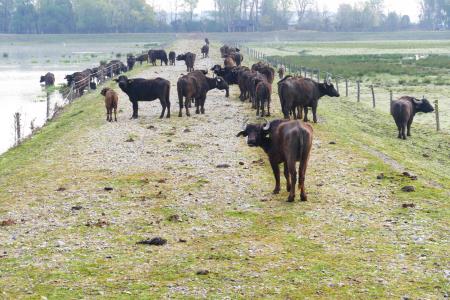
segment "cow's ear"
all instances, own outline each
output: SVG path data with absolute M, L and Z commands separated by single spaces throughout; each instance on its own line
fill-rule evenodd
M 247 132 L 246 131 L 242 131 L 240 132 L 235 136 L 238 137 L 242 136 L 246 137 L 247 136 Z
M 129 84 L 130 84 L 134 81 L 132 79 L 128 79 L 127 82 Z

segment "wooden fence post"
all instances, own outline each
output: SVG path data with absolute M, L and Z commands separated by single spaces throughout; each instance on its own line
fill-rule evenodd
M 21 114 L 18 112 L 17 111 L 14 115 L 14 119 L 15 137 L 15 144 L 16 146 L 20 144 L 21 136 Z
M 346 77 L 345 81 L 346 91 L 346 97 L 348 97 L 349 96 L 348 91 L 348 80 Z
M 435 104 L 435 108 L 436 122 L 436 127 L 437 131 L 440 131 L 440 126 L 439 111 L 439 107 L 438 100 L 437 100 L 433 103 Z
M 360 81 L 358 80 L 356 81 L 357 85 L 357 102 L 360 102 Z
M 375 94 L 373 85 L 371 85 L 372 98 L 373 104 L 373 108 L 377 107 L 376 106 Z
M 48 90 L 47 89 L 46 95 L 46 99 L 47 103 L 46 104 L 46 120 L 49 120 L 50 116 L 50 94 Z

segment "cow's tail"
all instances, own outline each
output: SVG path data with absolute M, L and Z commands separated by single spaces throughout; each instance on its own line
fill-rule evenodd
M 279 95 L 280 103 L 284 117 L 285 118 L 289 118 L 289 109 L 287 106 L 285 94 L 283 87 L 279 82 L 278 87 L 278 91 Z

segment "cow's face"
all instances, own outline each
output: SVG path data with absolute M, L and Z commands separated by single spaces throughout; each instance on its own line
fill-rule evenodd
M 216 85 L 217 89 L 222 90 L 227 90 L 229 89 L 229 85 L 228 84 L 222 77 L 218 76 L 217 78 L 216 76 Z
M 186 55 L 185 54 L 181 54 L 177 56 L 176 59 L 178 61 L 185 60 L 186 59 Z
M 45 76 L 41 76 L 40 79 L 40 83 L 45 82 Z
M 253 147 L 261 146 L 263 138 L 266 137 L 269 132 L 270 128 L 270 123 L 269 123 L 262 125 L 254 124 L 250 124 L 246 125 L 245 130 L 242 131 L 237 134 L 237 138 L 238 137 L 242 136 L 247 137 L 247 142 L 248 146 Z
M 340 97 L 340 95 L 331 82 L 325 81 L 322 86 L 322 87 L 324 94 L 330 97 Z
M 122 75 L 120 76 L 116 79 L 113 80 L 118 83 L 120 88 L 122 89 L 126 89 L 128 85 L 130 82 L 130 81 L 127 77 L 127 76 Z
M 426 113 L 433 112 L 434 110 L 434 108 L 428 100 L 424 98 L 424 99 L 421 100 L 416 102 L 416 108 L 418 112 L 422 112 Z
M 214 72 L 213 73 L 217 74 L 218 76 L 221 71 L 222 69 L 223 68 L 219 65 L 217 64 L 213 66 L 210 70 Z

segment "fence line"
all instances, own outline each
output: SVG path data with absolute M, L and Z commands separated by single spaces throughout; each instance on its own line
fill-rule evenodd
M 66 103 L 72 103 L 76 99 L 82 96 L 80 92 L 82 91 L 77 88 L 83 88 L 83 91 L 87 87 L 89 93 L 91 90 L 90 85 L 91 79 L 99 74 L 103 75 L 99 79 L 97 76 L 98 83 L 100 85 L 106 82 L 114 77 L 112 70 L 114 67 L 121 66 L 121 61 L 110 65 L 89 75 L 84 77 L 68 86 L 68 91 L 66 95 L 62 98 L 63 106 L 59 106 L 56 102 L 53 110 L 53 114 L 51 113 L 50 100 L 50 94 L 51 93 L 47 92 L 46 98 L 46 120 L 42 126 L 46 126 L 47 122 L 52 120 L 58 113 Z M 23 127 L 22 120 L 22 116 L 20 112 L 16 112 L 14 115 L 14 126 L 15 142 L 14 147 L 20 144 L 24 138 L 21 129 Z M 105 73 L 108 74 L 108 72 L 111 72 L 108 80 L 105 80 Z M 33 123 L 29 125 L 36 129 Z M 84 85 L 87 81 L 88 85 Z M 81 84 L 81 86 L 78 87 L 76 86 Z M 32 131 L 31 135 L 34 133 Z
M 244 49 L 247 54 L 257 59 L 260 59 L 274 66 L 283 65 L 287 73 L 302 76 L 306 78 L 316 79 L 319 83 L 321 81 L 321 70 L 319 69 L 308 68 L 300 65 L 288 63 L 286 59 L 282 57 L 269 59 L 265 54 L 257 50 L 236 43 L 235 46 L 241 49 Z M 352 81 L 348 78 L 337 75 L 335 78 L 336 89 L 339 93 L 339 80 L 345 81 L 345 91 L 346 97 L 349 97 L 349 83 Z M 440 115 L 443 111 L 439 109 L 438 99 L 434 103 L 436 127 L 437 132 L 441 130 L 440 121 Z M 376 109 L 376 96 L 375 87 L 384 88 L 381 84 L 375 84 L 371 83 L 368 87 L 370 89 L 372 101 L 372 107 Z M 357 102 L 361 101 L 361 80 L 356 80 L 356 98 Z M 390 107 L 393 101 L 393 90 L 389 88 Z M 325 81 L 329 73 L 322 72 L 326 74 Z M 390 113 L 391 109 L 389 109 Z

